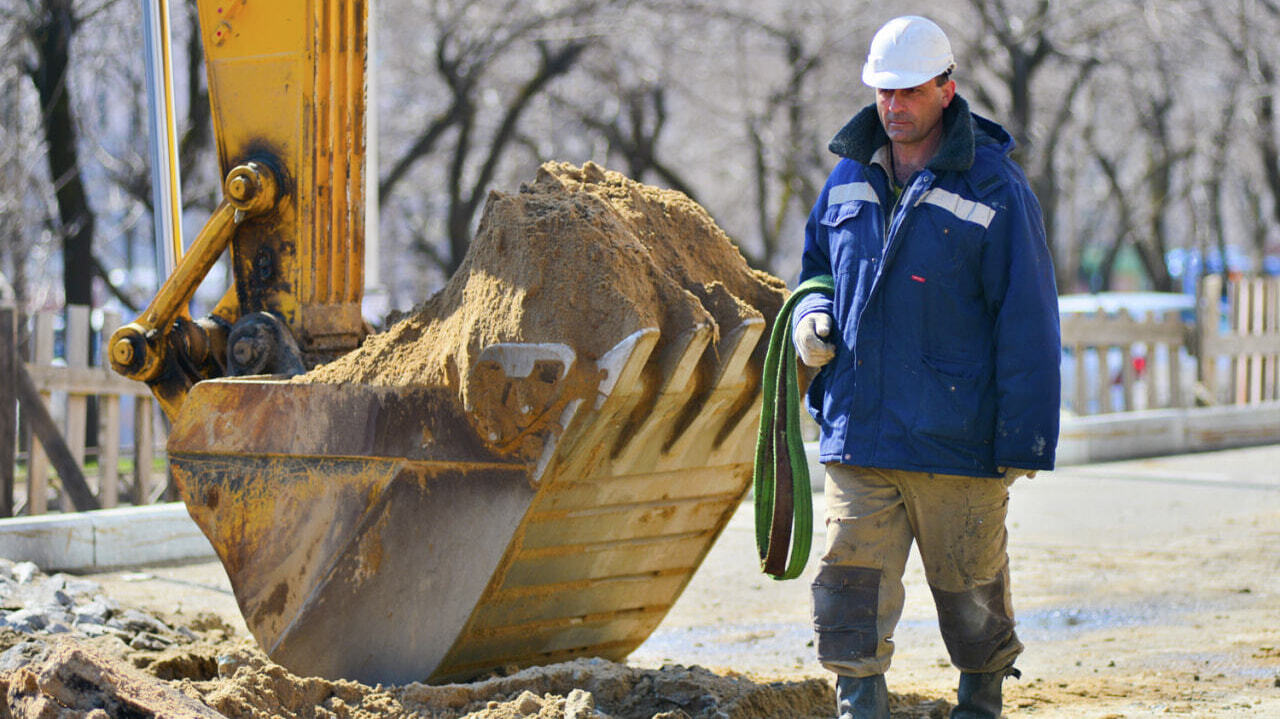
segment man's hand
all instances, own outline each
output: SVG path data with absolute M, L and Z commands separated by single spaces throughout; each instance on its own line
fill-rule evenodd
M 1021 477 L 1033 478 L 1037 475 L 1037 470 L 1012 467 L 1001 467 L 996 468 L 1006 480 L 1013 481 Z
M 823 366 L 834 358 L 836 350 L 835 345 L 824 340 L 830 335 L 832 327 L 832 316 L 824 312 L 813 312 L 802 317 L 797 325 L 794 338 L 794 344 L 802 362 L 806 365 L 815 369 Z

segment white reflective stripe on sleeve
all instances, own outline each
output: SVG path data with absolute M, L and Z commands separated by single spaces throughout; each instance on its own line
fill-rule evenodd
M 879 203 L 878 197 L 870 184 L 866 182 L 855 182 L 833 186 L 828 193 L 828 206 L 846 203 L 852 201 L 862 201 Z
M 966 199 L 957 194 L 938 188 L 932 188 L 920 201 L 946 210 L 961 220 L 975 223 L 987 229 L 995 216 L 995 211 L 992 207 Z

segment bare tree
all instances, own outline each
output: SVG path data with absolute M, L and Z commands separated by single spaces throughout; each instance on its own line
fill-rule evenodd
M 1066 4 L 1040 0 L 970 0 L 969 22 L 957 22 L 959 28 L 974 28 L 972 33 L 961 32 L 965 57 L 974 64 L 975 82 L 963 85 L 979 108 L 989 108 L 1009 130 L 1018 146 L 1014 155 L 1024 167 L 1044 212 L 1050 249 L 1058 259 L 1058 284 L 1063 287 L 1071 285 L 1070 269 L 1077 263 L 1066 256 L 1077 249 L 1068 237 L 1066 243 L 1058 235 L 1061 188 L 1060 147 L 1071 128 L 1075 101 L 1103 60 L 1096 48 L 1104 46 L 1108 31 L 1119 22 L 1118 14 L 1130 12 L 1096 0 L 1082 0 Z
M 29 14 L 25 29 L 30 54 L 25 61 L 25 71 L 39 94 L 47 166 L 57 204 L 56 229 L 61 238 L 64 298 L 68 304 L 92 305 L 93 243 L 96 220 L 83 179 L 80 157 L 79 138 L 72 101 L 70 75 L 72 38 L 85 20 L 103 9 L 104 4 L 80 13 L 72 0 L 28 0 Z
M 789 236 L 787 223 L 804 217 L 817 198 L 825 175 L 831 163 L 816 128 L 812 127 L 807 85 L 813 83 L 823 63 L 824 48 L 814 42 L 803 20 L 787 12 L 776 24 L 744 16 L 730 17 L 743 27 L 757 31 L 776 48 L 780 67 L 785 69 L 779 80 L 766 95 L 761 106 L 743 114 L 743 122 L 752 157 L 753 188 L 760 245 L 759 253 L 744 249 L 744 255 L 753 266 L 772 269 L 779 267 L 782 246 Z M 770 127 L 781 123 L 781 128 Z
M 1280 127 L 1277 123 L 1276 100 L 1277 88 L 1277 66 L 1280 62 L 1280 50 L 1273 39 L 1280 30 L 1280 5 L 1272 0 L 1243 1 L 1226 3 L 1205 1 L 1198 16 L 1212 30 L 1216 40 L 1227 49 L 1230 65 L 1223 68 L 1233 77 L 1247 79 L 1248 95 L 1240 100 L 1246 134 L 1250 140 L 1247 154 L 1258 170 L 1257 182 L 1242 181 L 1242 188 L 1247 224 L 1251 226 L 1249 248 L 1254 259 L 1254 268 L 1260 267 L 1272 229 L 1280 223 Z M 1222 250 L 1224 263 L 1226 259 L 1224 241 Z
M 596 83 L 608 89 L 612 102 L 602 105 L 592 96 L 584 100 L 563 92 L 552 93 L 551 98 L 555 105 L 564 109 L 586 128 L 600 135 L 606 143 L 605 155 L 610 165 L 615 158 L 621 162 L 629 176 L 638 180 L 652 178 L 695 199 L 696 194 L 688 180 L 662 156 L 659 147 L 664 131 L 669 128 L 668 87 L 662 83 L 640 78 L 629 78 L 625 66 L 631 58 L 624 51 L 608 54 L 608 63 L 587 69 Z
M 514 187 L 545 160 L 598 161 L 644 181 L 684 190 L 707 208 L 756 266 L 790 278 L 798 265 L 805 217 L 835 159 L 826 142 L 872 95 L 857 78 L 873 30 L 893 14 L 924 11 L 948 28 L 960 63 L 957 80 L 974 109 L 1005 124 L 1018 141 L 1021 161 L 1043 206 L 1064 291 L 1091 275 L 1114 285 L 1118 259 L 1134 256 L 1143 282 L 1162 289 L 1174 284 L 1163 258 L 1180 247 L 1245 248 L 1259 261 L 1280 235 L 1280 123 L 1275 105 L 1280 59 L 1280 4 L 1275 0 L 1174 0 L 1158 3 L 1109 3 L 1104 0 L 979 0 L 947 5 L 912 3 L 893 8 L 864 1 L 655 0 L 387 0 L 373 5 L 381 42 L 370 59 L 379 73 L 382 254 L 396 307 L 438 286 L 461 260 L 489 188 Z M 11 51 L 0 64 L 0 89 L 20 88 L 19 128 L 5 131 L 7 174 L 0 187 L 0 212 L 19 221 L 5 223 L 6 272 L 38 294 L 49 283 L 26 269 L 65 248 L 70 276 L 99 276 L 87 286 L 137 305 L 145 295 L 119 271 L 140 262 L 150 204 L 136 5 L 105 0 L 17 0 L 0 9 Z M 184 198 L 189 209 L 210 205 L 218 190 L 207 92 L 194 11 L 174 16 Z
M 413 245 L 447 273 L 451 273 L 463 259 L 480 207 L 509 152 L 521 142 L 520 126 L 529 110 L 543 98 L 555 81 L 571 72 L 595 39 L 591 21 L 609 2 L 545 3 L 531 9 L 526 3 L 508 1 L 483 8 L 475 2 L 439 2 L 416 8 L 428 19 L 416 29 L 422 54 L 414 56 L 414 69 L 399 77 L 399 95 L 416 91 L 437 101 L 435 110 L 404 141 L 387 145 L 399 148 L 385 175 L 379 180 L 380 201 L 385 209 L 394 203 L 405 180 L 423 159 L 439 151 L 443 162 L 443 243 L 429 235 L 416 237 Z M 431 85 L 422 89 L 423 79 Z

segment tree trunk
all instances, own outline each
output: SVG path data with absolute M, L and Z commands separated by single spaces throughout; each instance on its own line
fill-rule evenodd
M 95 221 L 83 183 L 78 158 L 78 143 L 67 73 L 70 57 L 70 45 L 77 23 L 69 0 L 47 0 L 41 11 L 40 21 L 34 28 L 32 40 L 37 53 L 37 63 L 30 73 L 40 98 L 47 162 L 56 197 L 62 244 L 64 294 L 66 303 L 91 306 L 93 269 L 92 243 Z

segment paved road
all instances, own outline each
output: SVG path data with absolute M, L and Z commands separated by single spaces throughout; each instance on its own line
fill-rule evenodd
M 1280 445 L 1269 447 L 1070 467 L 1016 483 L 1012 490 L 1009 524 L 1013 586 L 1021 636 L 1029 648 L 1018 663 L 1027 676 L 1015 691 L 1025 713 L 1040 716 L 1140 716 L 1189 711 L 1198 715 L 1280 715 Z M 739 512 L 661 628 L 632 657 L 637 663 L 690 662 L 763 674 L 822 674 L 809 644 L 808 583 L 817 569 L 813 560 L 802 579 L 777 583 L 754 572 L 754 531 L 749 505 Z M 912 557 L 907 574 L 907 604 L 896 640 L 898 651 L 890 676 L 891 690 L 910 689 L 945 697 L 954 684 L 919 561 Z M 817 507 L 814 558 L 821 550 L 821 507 Z

